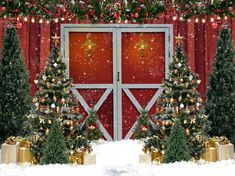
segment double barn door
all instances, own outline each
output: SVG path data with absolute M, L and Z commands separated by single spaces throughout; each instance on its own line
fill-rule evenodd
M 72 90 L 79 102 L 81 114 L 82 112 L 85 118 L 92 108 L 96 111 L 99 117 L 99 126 L 103 133 L 104 138 L 108 140 L 118 140 L 131 138 L 135 127 L 137 118 L 143 109 L 148 110 L 150 115 L 154 113 L 157 100 L 162 91 L 161 84 L 161 79 L 167 76 L 169 59 L 172 53 L 172 29 L 171 25 L 74 25 L 68 24 L 62 26 L 61 34 L 62 38 L 62 51 L 67 66 L 68 76 L 73 79 L 75 86 Z

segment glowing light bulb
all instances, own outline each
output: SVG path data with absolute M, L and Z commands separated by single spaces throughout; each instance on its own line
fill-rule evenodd
M 207 22 L 206 21 L 203 17 L 202 22 L 203 23 Z
M 32 23 L 35 23 L 35 19 L 33 17 L 31 20 Z
M 210 19 L 211 22 L 214 22 L 214 18 L 212 16 Z
M 23 21 L 27 22 L 28 20 L 28 18 L 26 17 L 24 17 Z
M 40 19 L 39 22 L 40 24 L 43 23 L 43 19 Z
M 195 20 L 195 23 L 198 23 L 199 21 L 199 19 L 197 17 Z

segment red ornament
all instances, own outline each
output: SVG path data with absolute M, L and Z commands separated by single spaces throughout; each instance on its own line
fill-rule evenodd
M 134 15 L 131 11 L 131 16 L 133 19 Z
M 101 20 L 104 16 L 104 13 L 101 13 L 100 16 Z
M 114 13 L 114 18 L 117 18 L 118 17 L 117 13 Z
M 145 16 L 148 17 L 148 13 L 147 11 Z
M 229 11 L 232 11 L 233 9 L 233 7 L 229 7 Z
M 17 29 L 21 29 L 23 25 L 21 24 L 23 23 L 19 22 L 16 24 Z
M 139 15 L 136 11 L 135 16 L 136 19 L 137 17 L 138 19 Z
M 212 24 L 212 28 L 215 29 L 219 28 L 218 27 L 218 23 L 214 22 Z
M 2 6 L 4 7 L 1 7 L 1 10 L 4 11 L 6 10 L 6 7 Z

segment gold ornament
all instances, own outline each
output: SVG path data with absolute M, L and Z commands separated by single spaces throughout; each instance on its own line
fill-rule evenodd
M 180 103 L 182 99 L 182 96 L 181 95 L 178 99 Z
M 193 99 L 192 97 L 190 100 L 191 103 L 194 103 L 195 101 L 194 97 Z
M 187 81 L 185 84 L 185 88 L 188 88 L 189 84 Z
M 56 96 L 54 94 L 53 99 L 53 101 L 56 102 L 57 100 Z
M 197 80 L 197 83 L 200 84 L 201 82 L 201 80 Z
M 63 97 L 61 100 L 62 103 L 65 103 L 65 99 Z
M 33 98 L 32 102 L 35 103 L 37 102 L 37 98 Z
M 48 135 L 49 133 L 49 129 L 46 129 L 45 133 Z
M 59 41 L 60 37 L 59 38 L 56 32 L 55 35 L 56 36 L 51 37 L 53 40 L 53 44 L 57 47 L 59 45 Z
M 142 131 L 146 132 L 148 130 L 145 126 L 144 128 L 143 126 Z
M 45 98 L 41 98 L 41 102 L 44 103 L 45 102 Z
M 52 121 L 50 120 L 48 120 L 48 124 L 52 124 Z
M 173 103 L 174 101 L 173 97 L 172 99 L 171 97 L 170 102 Z
M 96 47 L 96 43 L 92 41 L 91 36 L 91 35 L 89 32 L 86 37 L 87 37 L 86 41 L 85 42 L 81 47 L 82 48 L 84 48 L 85 53 L 87 57 L 91 57 L 93 53 L 94 52 Z
M 183 39 L 185 38 L 181 36 L 179 32 L 178 36 L 175 37 L 176 41 L 176 44 L 179 45 L 183 44 Z
M 39 81 L 38 80 L 34 80 L 34 83 L 37 84 L 38 84 Z
M 140 42 L 136 43 L 135 48 L 137 48 L 139 52 L 140 57 L 143 58 L 145 55 L 146 50 L 149 48 L 149 45 L 146 41 L 144 37 L 144 34 L 142 33 L 141 32 L 139 41 Z
M 181 77 L 180 82 L 184 82 L 183 77 L 182 79 Z
M 183 123 L 186 124 L 187 124 L 187 120 L 184 120 Z
M 187 128 L 185 131 L 187 135 L 190 135 L 190 130 Z

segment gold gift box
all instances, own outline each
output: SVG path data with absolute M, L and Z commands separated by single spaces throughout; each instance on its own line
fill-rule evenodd
M 77 151 L 76 153 L 70 154 L 69 159 L 70 162 L 74 164 L 83 164 L 84 156 L 84 152 L 82 151 Z
M 33 155 L 30 149 L 31 148 L 21 147 L 20 147 L 18 151 L 18 162 L 23 163 L 27 162 L 31 163 L 33 160 Z
M 209 162 L 216 162 L 217 160 L 217 149 L 214 147 L 208 147 L 210 148 L 205 148 L 205 150 L 203 156 L 204 159 Z

